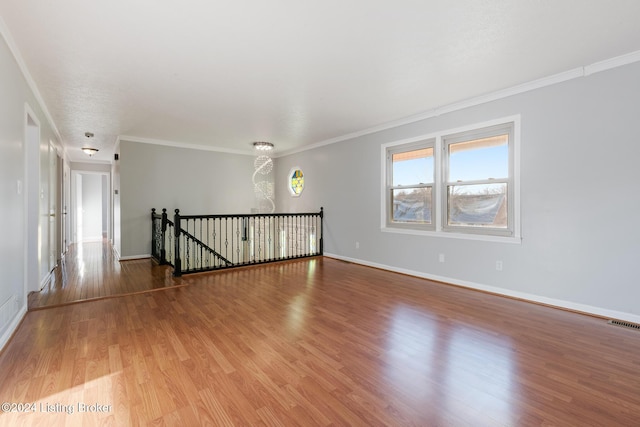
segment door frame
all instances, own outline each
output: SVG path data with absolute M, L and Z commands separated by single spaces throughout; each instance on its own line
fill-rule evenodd
M 40 290 L 40 256 L 41 244 L 38 233 L 39 227 L 40 203 L 39 199 L 40 191 L 40 143 L 41 127 L 39 119 L 29 105 L 25 103 L 24 120 L 24 194 L 25 221 L 24 226 L 24 297 L 26 302 L 29 292 Z
M 71 170 L 70 191 L 71 200 L 70 219 L 70 242 L 78 244 L 83 242 L 78 240 L 78 217 L 77 213 L 78 203 L 78 188 L 77 190 L 78 175 L 100 175 L 106 182 L 106 188 L 101 188 L 103 203 L 107 203 L 105 207 L 104 205 L 102 211 L 106 218 L 102 221 L 106 220 L 107 228 L 106 226 L 107 239 L 111 239 L 111 233 L 112 233 L 110 225 L 111 215 L 111 205 L 112 201 L 109 196 L 111 193 L 111 173 L 104 171 L 94 171 L 88 170 L 75 169 Z

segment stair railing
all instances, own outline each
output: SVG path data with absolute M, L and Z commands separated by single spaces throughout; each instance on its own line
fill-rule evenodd
M 199 215 L 180 215 L 179 208 L 175 210 L 174 220 L 170 221 L 164 208 L 162 214 L 158 214 L 152 208 L 152 256 L 161 264 L 171 264 L 174 268 L 174 277 L 184 274 L 322 255 L 323 251 L 323 208 L 320 212 L 289 214 L 285 213 L 271 214 Z

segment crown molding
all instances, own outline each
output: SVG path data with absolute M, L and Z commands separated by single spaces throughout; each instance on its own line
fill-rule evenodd
M 587 76 L 637 62 L 640 62 L 640 50 L 611 58 L 508 88 L 435 108 L 427 111 L 398 120 L 386 123 L 300 147 L 295 149 L 274 153 L 271 157 L 280 157 L 306 151 L 413 123 L 445 114 L 549 86 L 563 82 Z M 34 80 L 29 72 L 20 52 L 4 20 L 0 16 L 0 32 L 13 56 L 21 72 L 53 131 L 57 139 L 54 145 L 59 146 L 66 156 L 66 149 L 59 131 Z M 124 135 L 117 137 L 118 142 L 122 140 L 157 145 L 243 155 L 253 155 L 253 151 L 232 149 L 185 143 Z
M 280 157 L 306 151 L 344 141 L 428 119 L 467 108 L 498 100 L 575 79 L 589 76 L 596 73 L 631 64 L 640 61 L 640 50 L 630 53 L 569 70 L 508 88 L 439 107 L 395 121 L 372 127 L 298 148 L 281 152 L 277 157 Z
M 254 155 L 253 151 L 232 149 L 227 148 L 186 143 L 164 140 L 126 135 L 119 135 L 116 141 L 116 145 L 121 142 L 125 141 L 156 145 L 178 148 L 184 148 L 205 151 L 219 152 L 231 154 L 246 155 L 250 156 Z
M 538 79 L 522 84 L 442 106 L 397 120 L 307 145 L 297 148 L 273 153 L 271 157 L 276 158 L 294 154 L 357 138 L 363 136 L 413 123 L 468 108 L 480 105 L 564 82 L 580 78 L 630 64 L 640 62 L 640 50 L 626 54 Z M 252 152 L 191 144 L 184 144 L 177 142 L 157 140 L 123 135 L 118 140 L 123 140 L 176 147 L 245 155 L 253 155 Z
M 640 62 L 640 51 L 636 51 L 608 59 L 591 64 L 584 67 L 584 76 L 589 76 L 589 75 L 623 66 L 631 64 L 636 62 Z

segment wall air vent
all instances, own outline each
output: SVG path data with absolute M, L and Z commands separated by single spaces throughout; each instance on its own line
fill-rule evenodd
M 640 324 L 636 324 L 634 323 L 616 320 L 608 320 L 607 324 L 610 324 L 627 328 L 638 330 L 640 331 Z

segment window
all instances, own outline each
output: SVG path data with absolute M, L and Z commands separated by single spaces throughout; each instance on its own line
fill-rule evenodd
M 390 149 L 387 154 L 387 167 L 390 172 L 388 177 L 387 190 L 387 205 L 389 209 L 388 216 L 389 225 L 414 228 L 433 229 L 434 144 L 434 140 L 404 145 Z
M 444 203 L 443 226 L 444 230 L 511 236 L 513 228 L 513 214 L 510 205 L 513 198 L 510 194 L 513 186 L 510 172 L 513 168 L 511 158 L 510 140 L 513 140 L 513 124 L 507 124 L 447 136 L 443 136 L 445 176 L 443 192 L 446 196 L 446 203 Z
M 518 117 L 511 119 L 449 132 L 443 132 L 429 137 L 383 145 L 385 186 L 383 230 L 390 231 L 435 233 L 441 236 L 459 237 L 486 236 L 478 238 L 519 238 L 517 202 L 518 198 L 517 151 L 516 131 L 519 121 Z
M 295 166 L 290 172 L 288 178 L 288 186 L 291 196 L 299 196 L 302 192 L 304 188 L 304 177 L 303 173 L 301 169 Z

